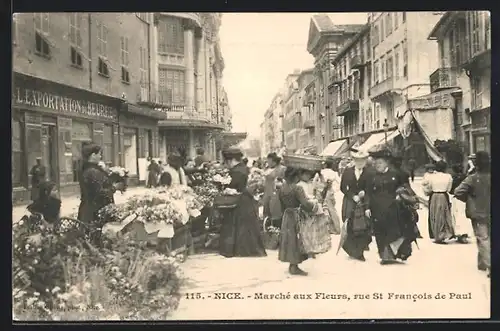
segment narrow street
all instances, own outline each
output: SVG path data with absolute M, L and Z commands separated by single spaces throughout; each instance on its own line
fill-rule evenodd
M 277 251 L 268 251 L 268 256 L 263 258 L 225 258 L 216 254 L 198 255 L 190 257 L 183 265 L 186 281 L 180 306 L 172 315 L 172 320 L 223 319 L 307 319 L 443 318 L 488 318 L 490 313 L 490 283 L 488 277 L 476 269 L 477 251 L 474 239 L 467 245 L 452 243 L 448 245 L 435 245 L 428 238 L 420 239 L 411 257 L 404 265 L 380 266 L 375 242 L 371 244 L 370 251 L 365 254 L 366 262 L 351 261 L 342 250 L 336 255 L 339 236 L 332 236 L 332 251 L 303 263 L 303 269 L 309 272 L 308 277 L 290 276 L 287 272 L 287 265 L 278 261 Z M 427 209 L 423 207 L 419 212 L 420 219 L 419 226 L 422 236 L 427 237 Z M 216 299 L 216 293 L 241 293 L 242 299 Z M 272 295 L 285 296 L 291 294 L 291 299 L 263 299 Z M 312 294 L 309 299 L 293 299 L 294 294 Z M 413 186 L 418 195 L 422 195 L 418 180 Z M 412 295 L 415 300 L 400 297 L 405 295 Z M 376 299 L 375 293 L 381 293 L 383 299 Z M 344 294 L 346 298 L 333 298 Z M 472 236 L 472 227 L 467 232 Z M 438 294 L 446 297 L 437 299 Z M 341 201 L 341 194 L 336 200 Z
M 277 251 L 268 251 L 268 256 L 263 258 L 224 258 L 214 253 L 190 256 L 182 266 L 186 281 L 182 289 L 183 296 L 178 309 L 170 318 L 174 320 L 223 319 L 291 319 L 420 318 L 489 318 L 490 296 L 489 279 L 476 268 L 476 247 L 473 237 L 468 245 L 452 243 L 448 245 L 434 245 L 428 238 L 420 239 L 411 257 L 405 264 L 380 267 L 375 242 L 371 244 L 370 251 L 365 254 L 367 261 L 363 263 L 349 259 L 342 250 L 336 255 L 339 236 L 332 236 L 332 251 L 303 263 L 303 269 L 309 272 L 309 277 L 291 276 L 287 273 L 287 265 L 278 261 Z M 79 199 L 75 197 L 63 199 L 63 215 L 69 215 L 77 210 Z M 115 194 L 117 204 L 133 195 L 145 193 L 146 188 L 132 188 L 124 194 Z M 427 209 L 423 206 L 419 212 L 420 219 L 419 227 L 423 236 L 427 238 Z M 215 299 L 216 293 L 241 293 L 243 299 Z M 13 218 L 17 221 L 23 214 L 25 206 L 14 207 Z M 285 295 L 290 293 L 292 299 L 263 299 L 271 295 Z M 293 299 L 294 294 L 312 294 L 312 299 Z M 417 194 L 422 195 L 418 179 L 413 186 Z M 402 295 L 417 295 L 415 300 L 395 297 Z M 435 299 L 438 293 L 445 295 L 446 299 Z M 382 299 L 375 299 L 375 293 L 382 293 Z M 456 298 L 450 298 L 451 293 L 456 294 Z M 340 193 L 336 201 L 342 201 Z M 344 295 L 348 298 L 332 298 Z M 467 231 L 472 236 L 472 227 Z

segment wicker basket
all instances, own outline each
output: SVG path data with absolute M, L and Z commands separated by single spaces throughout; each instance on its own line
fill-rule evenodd
M 215 208 L 222 209 L 231 209 L 236 208 L 240 200 L 241 196 L 241 194 L 233 195 L 227 195 L 223 194 L 223 195 L 216 196 L 214 199 L 213 205 Z
M 305 155 L 284 155 L 283 159 L 285 166 L 295 168 L 308 170 L 313 171 L 318 171 L 322 169 L 322 165 L 324 160 L 321 156 Z
M 280 236 L 279 233 L 273 232 L 268 231 L 268 224 L 269 218 L 265 218 L 263 222 L 262 229 L 262 238 L 264 246 L 267 250 L 274 250 L 278 249 L 279 245 Z

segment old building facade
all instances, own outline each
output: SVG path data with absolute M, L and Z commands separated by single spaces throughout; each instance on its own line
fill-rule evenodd
M 166 158 L 167 144 L 180 148 L 186 140 L 179 142 L 177 137 L 188 136 L 186 148 L 192 156 L 195 146 L 202 145 L 215 156 L 215 139 L 209 132 L 225 130 L 230 110 L 223 100 L 227 100 L 221 82 L 224 65 L 218 41 L 218 28 L 220 24 L 220 14 L 207 14 L 201 13 L 161 15 L 150 13 L 23 13 L 14 15 L 13 21 L 12 160 L 13 199 L 15 203 L 27 200 L 30 183 L 29 171 L 38 156 L 47 168 L 48 179 L 55 181 L 62 195 L 78 192 L 78 181 L 82 142 L 94 141 L 103 147 L 103 158 L 106 163 L 128 167 L 132 184 L 144 178 L 145 159 L 149 156 Z M 178 134 L 166 134 L 186 113 L 190 117 L 182 127 L 187 128 Z M 177 17 L 179 21 L 162 23 L 161 17 Z M 173 136 L 175 140 L 170 143 L 164 138 Z
M 314 69 L 308 69 L 302 71 L 297 79 L 299 102 L 297 105 L 297 129 L 298 133 L 297 144 L 298 149 L 303 151 L 310 150 L 316 150 L 315 144 L 316 140 L 314 128 L 309 122 L 313 121 L 314 110 L 310 106 L 308 96 L 310 92 L 311 85 L 315 83 L 315 78 Z
M 465 153 L 474 153 L 481 150 L 491 152 L 491 142 L 490 138 L 491 128 L 490 116 L 491 80 L 491 28 L 490 13 L 486 11 L 453 11 L 445 14 L 436 25 L 430 34 L 429 39 L 437 41 L 440 61 L 438 69 L 430 75 L 431 95 L 448 92 L 449 107 L 444 108 L 452 112 L 454 139 L 463 143 Z
M 321 15 L 314 15 L 311 19 L 307 47 L 307 51 L 314 57 L 316 100 L 315 107 L 317 115 L 316 120 L 316 142 L 319 150 L 323 150 L 333 138 L 332 134 L 335 128 L 333 124 L 337 121 L 332 119 L 332 114 L 330 109 L 328 89 L 329 81 L 328 73 L 332 62 L 336 56 L 339 50 L 343 47 L 345 43 L 363 29 L 364 25 L 352 24 L 354 25 L 334 25 L 328 15 L 323 14 Z
M 299 88 L 298 81 L 301 71 L 297 69 L 292 73 L 287 76 L 283 90 L 283 98 L 282 102 L 283 112 L 283 126 L 285 141 L 285 145 L 288 151 L 293 152 L 297 151 L 299 148 L 299 133 L 301 129 L 299 124 L 301 115 L 301 108 L 299 96 Z

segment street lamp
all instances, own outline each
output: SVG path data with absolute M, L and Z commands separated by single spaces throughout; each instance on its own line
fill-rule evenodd
M 387 119 L 385 119 L 384 122 L 383 126 L 385 138 L 385 145 L 387 145 L 387 136 L 389 125 L 387 121 Z

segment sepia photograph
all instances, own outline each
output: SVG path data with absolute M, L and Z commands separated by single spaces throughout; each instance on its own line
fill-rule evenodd
M 14 13 L 12 17 L 11 161 L 12 171 L 12 320 L 16 322 L 39 321 L 268 321 L 277 320 L 490 319 L 491 221 L 491 118 L 491 20 L 489 11 L 410 11 L 400 12 L 271 13 L 231 12 L 60 12 Z

